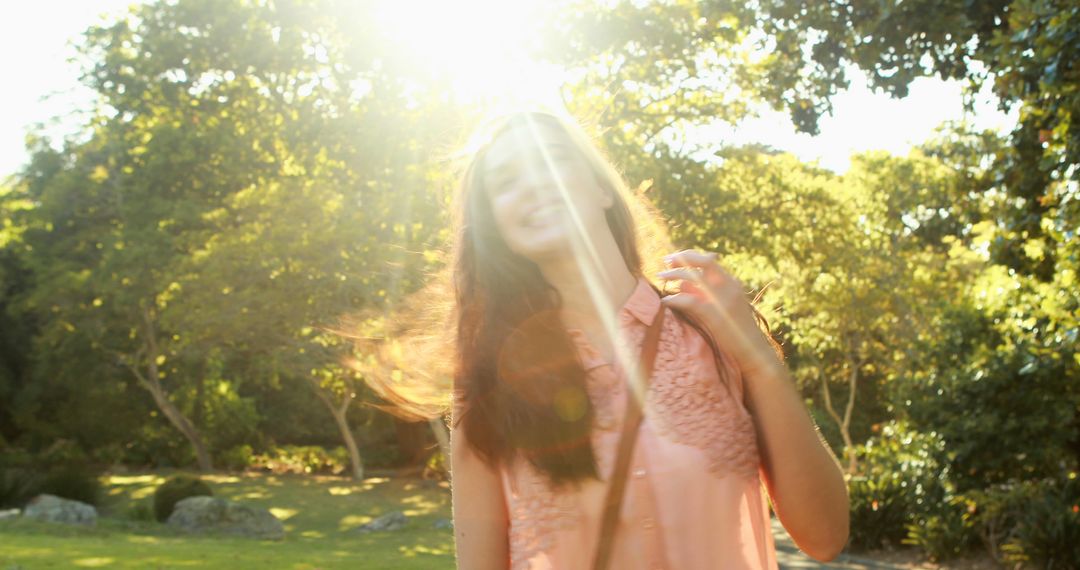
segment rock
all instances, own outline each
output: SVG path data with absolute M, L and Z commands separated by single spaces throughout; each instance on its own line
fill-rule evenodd
M 206 533 L 275 540 L 284 539 L 285 531 L 283 523 L 267 510 L 251 508 L 219 497 L 195 496 L 178 501 L 166 522 L 170 526 L 190 533 Z
M 370 522 L 352 529 L 353 533 L 364 534 L 372 532 L 382 532 L 399 530 L 405 526 L 407 518 L 402 511 L 395 511 L 378 517 Z
M 93 506 L 77 501 L 66 499 L 52 495 L 44 494 L 32 499 L 23 513 L 23 517 L 49 522 L 95 526 L 97 521 L 98 514 Z
M 451 519 L 445 518 L 441 518 L 436 520 L 433 524 L 433 528 L 442 530 L 443 529 L 453 529 L 453 523 Z
M 12 519 L 17 518 L 21 513 L 20 509 L 14 508 L 16 509 L 0 510 L 0 521 Z

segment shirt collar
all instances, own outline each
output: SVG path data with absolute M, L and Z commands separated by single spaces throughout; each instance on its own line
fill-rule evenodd
M 627 318 L 635 318 L 647 326 L 651 325 L 660 308 L 661 304 L 659 296 L 645 277 L 638 276 L 636 287 L 621 309 L 620 313 L 621 320 Z

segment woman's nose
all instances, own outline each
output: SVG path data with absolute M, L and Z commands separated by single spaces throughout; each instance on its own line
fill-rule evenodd
M 546 164 L 541 163 L 526 170 L 524 174 L 523 185 L 526 190 L 531 194 L 539 196 L 546 196 L 556 191 L 557 185 L 561 183 L 557 174 Z

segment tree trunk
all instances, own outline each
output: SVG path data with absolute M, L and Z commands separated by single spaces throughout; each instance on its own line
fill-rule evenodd
M 422 422 L 407 422 L 399 418 L 394 417 L 395 433 L 402 466 L 410 466 L 423 465 L 427 459 L 429 446 L 427 426 Z
M 848 399 L 842 419 L 833 407 L 827 381 L 822 377 L 822 387 L 826 410 L 838 425 L 844 444 L 843 454 L 848 460 L 848 473 L 854 475 L 857 470 L 857 461 L 853 441 L 850 434 L 850 424 L 855 402 L 859 371 L 866 359 L 855 359 L 849 362 L 851 366 L 848 377 L 849 389 Z
M 196 454 L 197 463 L 200 471 L 206 473 L 212 471 L 212 462 L 205 444 L 199 432 L 195 427 L 169 399 L 159 383 L 156 387 L 148 386 L 144 382 L 144 386 L 150 391 L 157 405 L 166 417 L 188 440 L 193 447 Z M 151 367 L 156 369 L 156 365 Z
M 357 481 L 364 481 L 364 468 L 355 439 L 347 422 L 347 410 L 353 398 L 351 394 L 345 395 L 340 405 L 335 405 L 333 399 L 323 388 L 315 378 L 310 378 L 316 394 L 330 411 L 337 425 L 350 457 L 353 478 Z
M 451 456 L 450 443 L 448 429 L 442 417 L 436 417 L 428 421 L 430 425 L 438 443 L 443 456 L 444 462 L 448 472 L 451 468 Z
M 200 430 L 205 428 L 204 422 L 205 408 L 205 363 L 200 368 L 200 372 L 197 379 L 195 400 L 192 412 L 192 422 L 195 427 Z
M 145 342 L 133 358 L 123 359 L 134 374 L 140 385 L 150 392 L 157 406 L 165 416 L 191 444 L 195 452 L 198 466 L 201 472 L 206 473 L 212 471 L 212 462 L 206 446 L 199 431 L 170 400 L 167 393 L 161 384 L 157 360 L 159 353 L 156 341 L 156 333 L 149 310 L 144 308 L 142 312 L 145 331 Z M 141 370 L 140 359 L 145 352 L 146 358 L 146 374 Z

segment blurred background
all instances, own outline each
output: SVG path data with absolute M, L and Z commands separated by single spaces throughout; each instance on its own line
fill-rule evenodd
M 1077 345 L 1080 196 L 1080 2 L 1056 0 L 591 1 L 452 2 L 179 0 L 143 3 L 47 1 L 8 6 L 0 30 L 5 81 L 0 116 L 0 509 L 20 509 L 0 524 L 0 564 L 118 566 L 154 558 L 162 566 L 192 562 L 289 567 L 453 568 L 443 418 L 392 417 L 366 382 L 375 377 L 445 386 L 445 374 L 416 353 L 383 350 L 414 323 L 418 294 L 445 265 L 452 191 L 471 128 L 492 113 L 534 104 L 563 109 L 584 120 L 626 178 L 660 209 L 679 248 L 714 250 L 761 301 L 813 417 L 847 473 L 853 506 L 850 554 L 897 564 L 972 567 L 1076 568 L 1080 563 L 1080 356 Z M 289 533 L 282 543 L 262 552 L 225 540 L 210 548 L 161 531 L 150 504 L 165 483 L 184 477 L 208 481 L 214 493 L 270 510 Z M 78 532 L 23 520 L 33 498 L 46 493 L 96 506 L 101 524 Z M 407 522 L 398 534 L 352 534 L 356 527 L 399 511 Z

